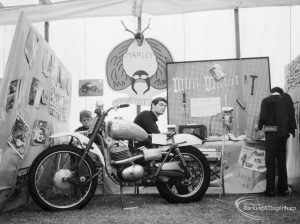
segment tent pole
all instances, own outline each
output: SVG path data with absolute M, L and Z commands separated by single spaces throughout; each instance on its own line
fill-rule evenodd
M 141 30 L 141 25 L 142 19 L 141 21 L 141 16 L 136 17 L 139 19 L 137 20 L 138 22 L 137 26 L 138 24 L 138 32 L 142 31 Z M 141 105 L 137 105 L 137 116 L 141 111 Z
M 49 43 L 49 23 L 47 20 L 44 25 L 45 29 L 45 33 L 44 34 L 46 42 Z
M 235 112 L 236 128 L 235 134 L 238 136 L 242 134 L 248 134 L 246 133 L 245 133 L 247 129 L 247 121 L 248 119 L 247 114 L 245 108 L 242 108 L 237 105 L 235 108 Z M 241 59 L 240 40 L 239 18 L 239 9 L 235 7 L 234 11 L 235 25 L 235 35 L 236 53 L 236 57 L 237 59 Z M 243 90 L 244 88 L 242 79 L 243 79 L 242 75 L 241 60 L 238 64 L 238 65 L 236 73 L 238 80 L 238 84 L 236 87 L 237 94 L 237 98 L 236 100 L 243 103 L 244 105 L 244 95 Z
M 235 8 L 234 10 L 235 26 L 235 37 L 236 53 L 236 58 L 240 58 L 241 57 L 240 46 L 240 37 L 239 20 L 239 12 L 238 8 Z
M 47 21 L 45 21 L 44 25 L 45 29 L 44 33 L 44 37 L 47 43 L 49 43 L 49 22 Z M 52 3 L 51 0 L 39 0 L 39 4 L 50 4 Z

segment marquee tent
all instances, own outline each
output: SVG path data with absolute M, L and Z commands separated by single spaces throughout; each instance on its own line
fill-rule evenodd
M 120 20 L 122 20 L 131 31 L 135 32 L 137 25 L 137 18 L 142 17 L 142 29 L 146 27 L 150 18 L 151 20 L 150 28 L 145 33 L 145 37 L 158 39 L 167 46 L 173 56 L 173 60 L 178 62 L 189 61 L 236 58 L 236 20 L 234 10 L 239 11 L 240 45 L 241 57 L 270 57 L 271 86 L 284 86 L 284 67 L 294 58 L 300 54 L 299 32 L 300 20 L 300 0 L 169 0 L 33 0 L 0 0 L 0 78 L 2 77 L 9 51 L 15 26 L 21 12 L 25 13 L 42 34 L 44 30 L 44 22 L 50 21 L 49 44 L 72 75 L 72 97 L 70 123 L 69 130 L 73 130 L 79 126 L 78 114 L 81 109 L 94 110 L 96 99 L 92 97 L 88 98 L 78 97 L 78 79 L 105 79 L 105 68 L 107 56 L 116 45 L 127 39 L 133 38 L 132 33 L 126 32 Z M 108 108 L 114 99 L 123 95 L 115 92 L 104 85 L 103 97 L 98 97 Z M 131 121 L 136 113 L 136 107 L 129 107 L 122 111 L 123 118 Z M 157 123 L 162 132 L 166 126 L 166 113 Z M 112 117 L 121 115 L 112 113 Z
M 43 21 L 76 18 L 92 17 L 113 16 L 126 16 L 130 15 L 135 16 L 140 16 L 143 12 L 154 16 L 161 15 L 179 14 L 183 13 L 203 11 L 214 10 L 220 10 L 242 8 L 278 6 L 300 5 L 300 0 L 219 0 L 184 0 L 186 1 L 178 0 L 64 0 L 66 1 L 56 0 L 51 1 L 47 0 L 40 0 L 41 5 L 37 3 L 28 5 L 24 2 L 25 6 L 18 2 L 18 5 L 6 6 L 0 8 L 0 24 L 15 24 L 21 11 L 24 12 L 28 15 L 32 22 L 38 22 Z M 1 3 L 7 2 L 5 0 Z
M 29 19 L 34 22 L 40 33 L 44 33 L 44 21 L 50 21 L 49 43 L 73 75 L 73 92 L 72 105 L 73 116 L 71 121 L 70 131 L 79 125 L 77 113 L 83 108 L 78 108 L 77 104 L 92 110 L 95 104 L 94 98 L 78 98 L 77 87 L 78 79 L 95 78 L 104 78 L 107 56 L 114 47 L 125 39 L 132 38 L 132 34 L 125 32 L 120 20 L 123 20 L 128 28 L 134 31 L 137 27 L 137 17 L 142 16 L 142 29 L 146 27 L 150 18 L 151 20 L 150 28 L 145 33 L 145 37 L 152 37 L 158 39 L 168 47 L 175 61 L 189 61 L 233 58 L 237 57 L 235 40 L 236 36 L 235 26 L 234 9 L 239 8 L 240 45 L 241 57 L 255 57 L 266 56 L 270 57 L 271 84 L 283 87 L 284 81 L 284 66 L 300 53 L 298 40 L 300 35 L 298 31 L 299 21 L 300 0 L 269 0 L 259 1 L 213 0 L 209 1 L 197 0 L 170 0 L 166 1 L 152 0 L 22 0 L 15 1 L 8 0 L 0 0 L 0 42 L 1 46 L 0 57 L 0 78 L 2 78 L 9 51 L 15 24 L 21 12 L 25 12 Z M 113 99 L 123 97 L 122 93 L 116 93 L 104 86 L 104 96 L 102 100 L 105 105 L 111 105 Z M 136 108 L 131 107 L 125 113 L 125 119 L 132 120 Z M 166 116 L 159 120 L 159 126 L 163 129 L 166 123 Z

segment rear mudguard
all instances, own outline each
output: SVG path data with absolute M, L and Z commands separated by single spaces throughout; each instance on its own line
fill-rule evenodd
M 68 136 L 76 138 L 80 143 L 83 149 L 88 144 L 89 140 L 89 138 L 79 133 L 69 132 L 63 132 L 61 133 L 55 134 L 50 136 L 50 138 L 68 137 Z M 89 152 L 93 153 L 94 154 L 99 158 L 103 166 L 105 166 L 104 158 L 102 153 L 98 146 L 94 143 L 93 143 L 91 148 Z
M 189 146 L 202 144 L 204 142 L 201 139 L 193 135 L 189 134 L 176 134 L 170 139 L 168 139 L 167 143 L 172 143 L 172 142 L 176 143 L 185 142 L 187 143 L 181 144 L 180 143 L 180 147 L 185 146 Z

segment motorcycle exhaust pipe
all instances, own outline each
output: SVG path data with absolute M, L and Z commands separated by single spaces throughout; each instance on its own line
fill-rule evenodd
M 138 159 L 144 158 L 144 155 L 138 155 L 125 159 L 117 161 L 111 161 L 111 164 L 114 165 L 119 165 L 127 163 L 132 162 Z
M 138 155 L 128 158 L 122 160 L 114 161 L 111 162 L 112 165 L 119 165 L 127 163 L 132 162 L 138 159 L 144 158 L 145 161 L 149 161 L 161 159 L 162 157 L 162 150 L 160 149 L 156 149 L 156 148 L 154 149 L 145 149 L 141 155 Z

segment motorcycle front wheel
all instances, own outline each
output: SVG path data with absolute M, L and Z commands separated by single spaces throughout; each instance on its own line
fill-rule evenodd
M 28 183 L 29 191 L 35 203 L 43 209 L 49 211 L 58 211 L 74 209 L 79 209 L 85 206 L 91 199 L 95 192 L 97 185 L 97 178 L 95 178 L 89 182 L 82 184 L 77 184 L 70 181 L 64 181 L 68 178 L 73 178 L 75 172 L 75 168 L 79 162 L 84 151 L 73 146 L 67 145 L 58 145 L 45 150 L 35 159 L 30 168 L 28 179 Z M 78 177 L 80 178 L 87 179 L 96 173 L 96 167 L 92 159 L 87 155 L 85 159 L 78 169 Z
M 199 149 L 192 147 L 181 147 L 180 151 L 186 163 L 189 174 L 186 178 L 178 177 L 171 177 L 167 182 L 159 181 L 156 184 L 158 191 L 163 198 L 172 203 L 187 203 L 196 201 L 200 200 L 207 190 L 210 182 L 210 168 L 207 159 Z M 179 161 L 179 159 L 176 155 L 172 160 L 175 161 Z

